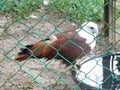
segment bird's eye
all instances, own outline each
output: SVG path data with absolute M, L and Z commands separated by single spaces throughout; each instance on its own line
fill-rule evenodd
M 90 27 L 90 29 L 94 29 L 94 27 Z

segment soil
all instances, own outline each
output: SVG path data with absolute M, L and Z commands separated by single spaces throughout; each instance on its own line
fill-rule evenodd
M 19 21 L 15 21 L 7 20 L 5 16 L 0 16 L 0 62 L 0 90 L 48 90 L 48 88 L 52 90 L 70 90 L 73 88 L 77 88 L 75 89 L 79 90 L 79 88 L 72 78 L 72 76 L 69 70 L 71 68 L 66 68 L 64 64 L 63 66 L 60 62 L 60 60 L 52 60 L 49 62 L 47 62 L 43 59 L 32 59 L 25 61 L 19 62 L 12 60 L 12 56 L 14 56 L 19 50 L 19 49 L 25 45 L 33 43 L 41 39 L 41 38 L 45 38 L 49 35 L 55 30 L 55 26 L 58 26 L 61 31 L 69 30 L 78 28 L 78 26 L 74 23 L 66 20 L 60 19 L 57 17 L 53 15 L 50 14 L 45 16 L 48 20 L 44 19 L 40 17 L 38 19 L 34 18 L 24 19 Z

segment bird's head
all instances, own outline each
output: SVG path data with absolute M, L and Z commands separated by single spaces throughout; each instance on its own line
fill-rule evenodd
M 84 30 L 89 33 L 95 36 L 99 35 L 97 34 L 99 33 L 97 24 L 93 22 L 86 22 L 82 24 L 82 30 Z

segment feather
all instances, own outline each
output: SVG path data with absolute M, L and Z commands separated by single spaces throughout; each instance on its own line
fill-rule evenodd
M 91 48 L 95 46 L 95 39 L 94 39 L 95 37 L 98 33 L 98 28 L 96 24 L 92 22 L 88 22 L 90 23 L 83 24 L 83 29 L 79 29 L 70 31 L 68 31 L 61 33 L 57 33 L 53 35 L 52 35 L 48 38 L 45 40 L 41 40 L 34 44 L 29 45 L 25 46 L 26 47 L 19 50 L 21 50 L 18 54 L 13 57 L 14 60 L 16 60 L 20 61 L 24 60 L 28 58 L 36 58 L 34 57 L 41 58 L 47 58 L 47 60 L 49 60 L 53 58 L 62 59 L 64 64 L 65 63 L 68 64 L 73 63 L 77 60 L 76 59 L 83 57 L 84 55 L 89 53 L 93 48 Z M 63 60 L 63 56 L 64 58 L 66 60 Z M 90 28 L 91 27 L 93 28 Z M 85 37 L 86 36 L 88 37 Z

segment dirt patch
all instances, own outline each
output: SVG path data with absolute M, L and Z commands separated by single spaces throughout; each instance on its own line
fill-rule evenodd
M 75 24 L 75 23 L 67 21 L 65 21 L 62 19 L 58 19 L 56 16 L 52 15 L 48 15 L 46 16 L 48 20 L 47 22 L 47 20 L 40 17 L 37 19 L 29 19 L 25 20 L 25 19 L 18 22 L 15 22 L 7 21 L 5 17 L 4 16 L 0 16 L 0 27 L 1 25 L 0 32 L 0 83 L 0 90 L 16 90 L 20 89 L 25 90 L 45 90 L 49 88 L 53 90 L 69 90 L 73 88 L 79 89 L 80 88 L 76 85 L 71 76 L 71 74 L 68 69 L 68 67 L 66 70 L 65 66 L 60 64 L 60 59 L 59 61 L 53 60 L 50 62 L 45 62 L 45 60 L 43 59 L 31 59 L 26 61 L 20 62 L 16 62 L 11 59 L 11 57 L 19 51 L 19 48 L 23 47 L 28 44 L 33 43 L 43 38 L 45 38 L 54 32 L 56 26 L 60 27 L 58 28 L 64 31 L 74 29 L 79 27 Z

